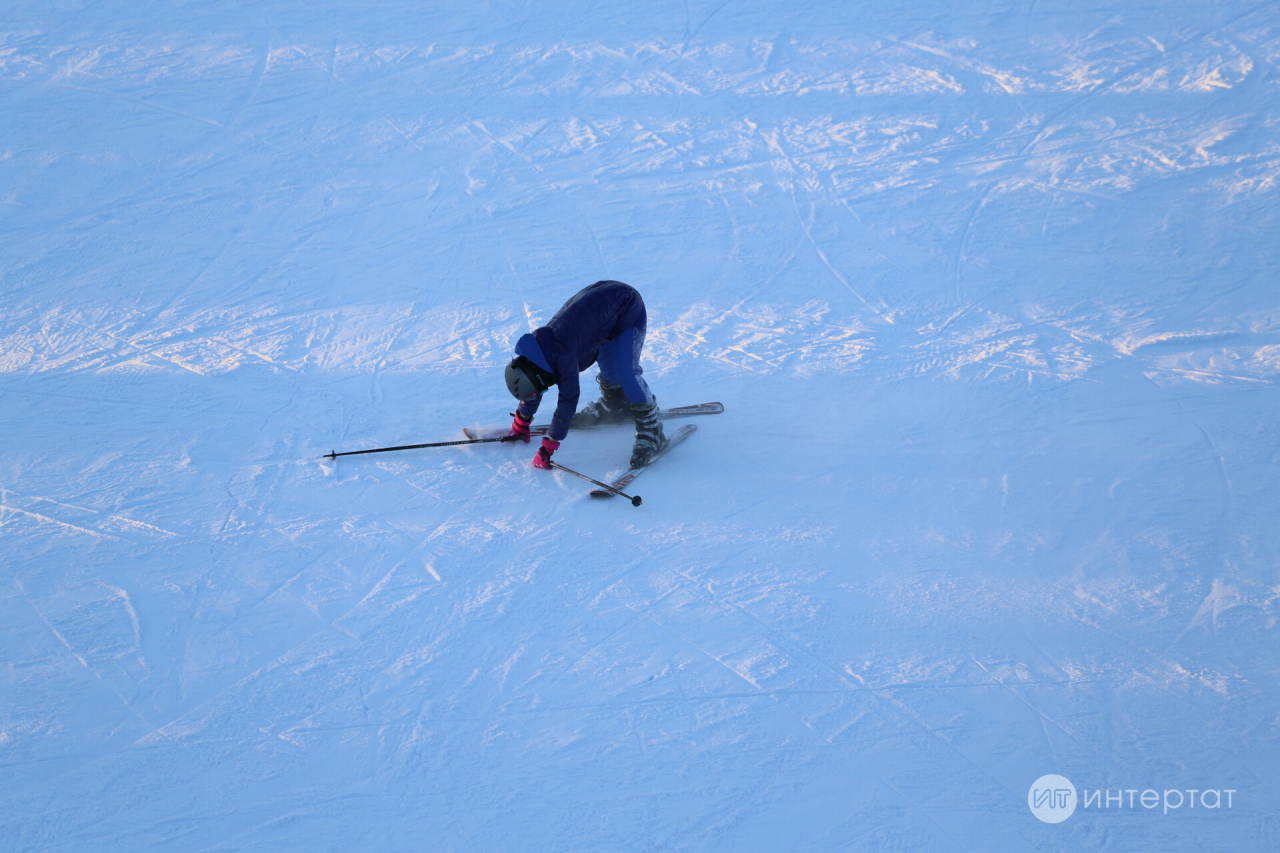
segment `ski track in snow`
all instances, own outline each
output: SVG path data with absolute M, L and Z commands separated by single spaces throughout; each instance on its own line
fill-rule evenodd
M 0 846 L 7 850 L 1266 850 L 1276 846 L 1277 579 L 1276 388 L 1280 380 L 1280 306 L 1276 301 L 1280 14 L 1266 3 L 1140 8 L 1114 3 L 747 4 L 686 1 L 661 4 L 327 5 L 210 9 L 20 3 L 0 15 L 0 296 L 0 551 L 3 555 Z M 326 451 L 454 438 L 463 426 L 502 423 L 511 405 L 499 377 L 513 342 L 584 285 L 608 277 L 636 284 L 651 310 L 645 370 L 664 405 L 722 400 L 727 408 L 637 483 L 644 507 L 588 500 L 578 479 L 531 470 L 532 446 L 452 448 L 319 462 Z M 1080 788 L 1233 788 L 1232 811 L 1083 810 L 1057 827 L 1038 823 L 1025 806 L 1032 780 L 1063 773 Z M 624 429 L 573 435 L 556 458 L 595 477 L 619 471 L 629 445 Z

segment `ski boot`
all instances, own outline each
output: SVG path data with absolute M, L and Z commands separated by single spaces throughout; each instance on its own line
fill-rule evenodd
M 621 386 L 606 381 L 598 374 L 596 378 L 601 388 L 601 398 L 588 404 L 572 417 L 570 428 L 580 428 L 622 423 L 631 418 L 631 411 Z
M 630 464 L 633 469 L 647 466 L 666 446 L 667 440 L 658 416 L 659 410 L 656 399 L 646 404 L 629 404 L 636 423 L 636 437 Z

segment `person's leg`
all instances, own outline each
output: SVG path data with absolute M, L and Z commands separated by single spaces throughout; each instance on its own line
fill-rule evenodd
M 618 380 L 618 376 L 627 371 L 620 371 L 616 340 L 604 342 L 597 354 L 597 365 L 599 369 L 597 381 L 601 389 L 600 398 L 587 404 L 574 416 L 571 426 L 575 428 L 582 428 L 624 422 L 632 417 L 628 398 L 621 384 Z
M 618 380 L 618 363 L 615 339 L 602 344 L 598 352 L 596 361 L 599 372 L 599 378 L 602 385 L 607 384 L 620 387 Z
M 601 376 L 605 381 L 621 386 L 629 404 L 653 403 L 654 397 L 645 380 L 640 362 L 646 331 L 645 324 L 626 328 L 614 340 L 603 345 L 597 357 Z
M 666 438 L 658 414 L 659 408 L 655 397 L 644 379 L 640 361 L 646 330 L 644 322 L 623 331 L 613 342 L 613 352 L 607 362 L 611 377 L 620 384 L 626 396 L 636 423 L 636 437 L 631 460 L 631 467 L 642 467 L 648 464 L 666 444 Z M 606 364 L 602 362 L 601 371 L 605 376 Z

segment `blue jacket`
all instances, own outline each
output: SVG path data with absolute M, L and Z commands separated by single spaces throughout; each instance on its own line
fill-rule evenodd
M 635 289 L 622 282 L 606 280 L 592 284 L 570 298 L 547 324 L 520 338 L 515 347 L 516 354 L 525 356 L 554 376 L 559 396 L 549 435 L 555 441 L 563 440 L 578 406 L 580 396 L 579 373 L 595 363 L 600 346 L 627 328 L 647 324 L 647 315 L 643 300 Z M 523 418 L 532 419 L 541 402 L 541 396 L 520 405 L 519 410 Z

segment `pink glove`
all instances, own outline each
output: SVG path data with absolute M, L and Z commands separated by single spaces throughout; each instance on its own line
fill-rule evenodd
M 531 420 L 524 420 L 518 412 L 513 413 L 513 420 L 509 436 L 519 437 L 524 443 L 529 443 L 530 439 L 530 428 Z
M 532 463 L 534 467 L 546 470 L 552 470 L 551 456 L 560 445 L 560 442 L 544 437 L 542 441 L 542 445 L 538 451 Z

